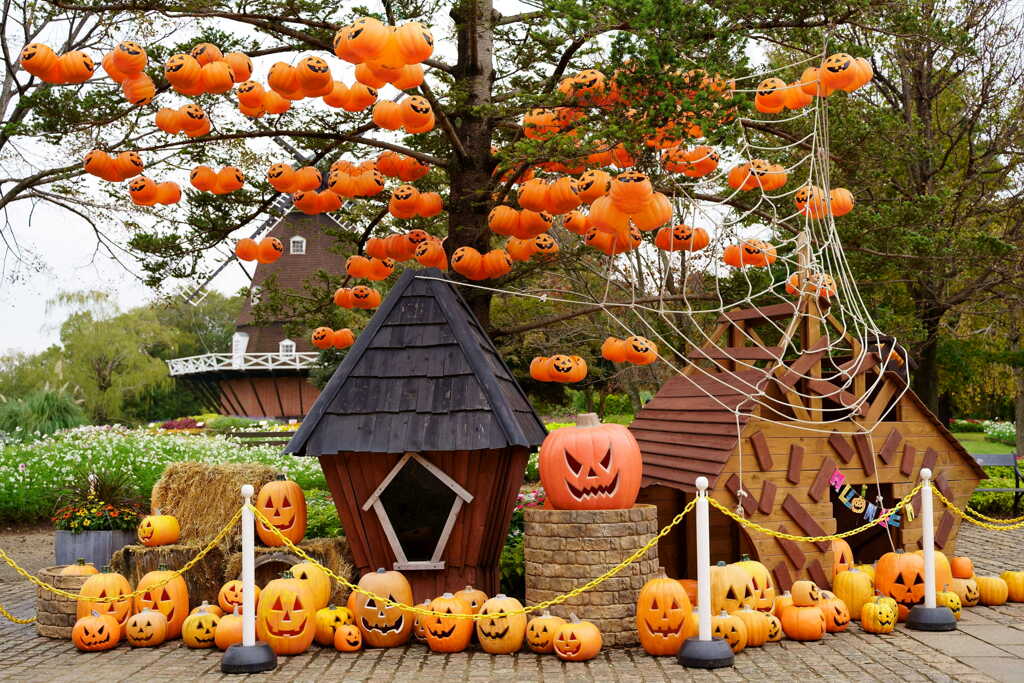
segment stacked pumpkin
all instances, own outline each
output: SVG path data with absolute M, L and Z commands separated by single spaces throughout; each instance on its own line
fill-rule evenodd
M 139 43 L 131 41 L 124 41 L 115 46 L 113 50 L 105 55 L 102 61 L 102 66 L 112 80 L 121 85 L 124 96 L 133 105 L 140 106 L 150 103 L 155 95 L 155 85 L 150 77 L 143 71 L 148 63 L 148 56 L 145 50 Z
M 229 92 L 235 84 L 248 80 L 252 70 L 252 63 L 248 56 L 240 52 L 231 52 L 226 55 L 216 46 L 210 43 L 201 43 L 194 46 L 189 54 L 181 53 L 170 56 L 164 66 L 164 76 L 176 92 L 188 96 L 195 96 L 205 94 L 221 94 Z
M 372 88 L 379 88 L 389 83 L 400 90 L 406 90 L 417 87 L 423 82 L 423 70 L 421 63 L 430 58 L 433 53 L 434 40 L 430 31 L 420 22 L 409 22 L 398 27 L 387 25 L 371 17 L 363 17 L 338 30 L 334 38 L 334 54 L 340 58 L 356 65 L 355 76 L 359 83 Z M 425 132 L 433 128 L 434 118 L 431 112 L 428 121 L 407 132 Z
M 20 54 L 20 65 L 24 70 L 48 83 L 59 84 L 69 84 L 82 83 L 90 79 L 95 69 L 95 65 L 93 61 L 85 52 L 77 50 L 58 55 L 47 45 L 40 43 L 30 43 L 23 48 Z
M 618 363 L 627 362 L 638 365 L 650 365 L 658 359 L 658 346 L 644 337 L 634 335 L 623 339 L 609 337 L 603 342 L 601 350 L 602 357 L 610 361 Z

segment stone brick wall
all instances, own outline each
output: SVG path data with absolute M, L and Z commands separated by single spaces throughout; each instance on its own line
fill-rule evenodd
M 527 604 L 535 604 L 564 593 L 608 571 L 641 547 L 658 532 L 656 508 L 652 505 L 639 505 L 627 510 L 573 511 L 526 508 L 524 544 L 526 597 Z M 626 645 L 636 643 L 635 606 L 639 590 L 646 581 L 660 574 L 657 545 L 639 560 L 593 589 L 551 608 L 552 613 L 566 618 L 571 611 L 581 619 L 591 621 L 601 630 L 605 645 Z

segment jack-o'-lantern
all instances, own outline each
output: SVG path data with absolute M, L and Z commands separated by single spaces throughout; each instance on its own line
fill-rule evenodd
M 768 622 L 768 632 L 766 642 L 778 642 L 782 640 L 785 635 L 782 626 L 781 620 L 773 614 L 766 614 L 765 616 Z
M 142 106 L 150 103 L 155 95 L 156 91 L 155 85 L 151 78 L 145 73 L 139 73 L 139 74 L 127 77 L 122 83 L 122 91 L 127 101 L 136 106 Z
M 554 652 L 559 659 L 572 662 L 586 661 L 593 658 L 600 652 L 602 645 L 602 638 L 599 629 L 591 622 L 579 620 L 575 614 L 570 614 L 569 621 L 558 628 L 554 638 Z
M 628 214 L 637 213 L 642 210 L 644 206 L 653 196 L 653 188 L 650 180 L 647 175 L 637 171 L 631 170 L 622 173 L 613 179 L 609 193 L 612 201 L 618 210 Z
M 158 509 L 157 514 L 144 517 L 138 526 L 137 535 L 142 544 L 149 547 L 172 544 L 178 542 L 180 535 L 180 527 L 176 518 L 170 515 L 162 515 Z
M 600 424 L 596 415 L 588 413 L 577 417 L 577 426 L 552 431 L 542 443 L 539 454 L 540 476 L 549 500 L 556 509 L 626 509 L 632 507 L 638 494 L 642 472 L 642 464 L 639 446 L 630 432 L 623 425 Z
M 897 603 L 900 621 L 904 621 L 913 606 L 923 601 L 925 589 L 924 576 L 924 564 L 922 556 L 912 553 L 898 551 L 884 554 L 876 564 L 875 588 L 883 595 L 893 598 Z
M 799 606 L 816 606 L 822 598 L 822 593 L 819 587 L 813 581 L 805 580 L 800 580 L 793 583 L 790 590 L 794 605 Z
M 817 605 L 809 606 L 799 606 L 794 604 L 783 611 L 780 618 L 783 626 L 783 630 L 788 638 L 800 641 L 813 641 L 820 640 L 826 632 L 825 614 Z
M 860 625 L 866 632 L 878 634 L 892 632 L 895 628 L 898 617 L 898 609 L 892 604 L 876 598 L 862 606 L 860 617 Z
M 217 648 L 223 651 L 232 645 L 241 643 L 243 636 L 243 618 L 240 612 L 240 608 L 235 607 L 232 612 L 221 617 L 218 623 L 215 634 L 215 644 Z
M 832 89 L 840 89 L 848 85 L 856 76 L 855 59 L 848 54 L 844 53 L 836 53 L 825 58 L 818 73 L 823 85 Z
M 183 577 L 168 570 L 165 565 L 160 565 L 158 569 L 147 573 L 139 581 L 136 590 L 141 592 L 134 599 L 135 612 L 139 612 L 147 608 L 161 612 L 167 619 L 167 640 L 179 637 L 184 620 L 188 616 L 189 606 L 188 588 Z
M 840 572 L 834 578 L 833 585 L 836 596 L 845 603 L 852 618 L 859 618 L 861 607 L 873 598 L 873 585 L 869 576 L 864 572 L 852 566 L 850 569 Z
M 223 609 L 226 614 L 232 612 L 236 607 L 241 609 L 243 604 L 243 583 L 239 580 L 230 580 L 221 587 L 218 593 L 218 605 Z M 258 603 L 260 591 L 259 586 L 254 586 L 254 604 Z
M 771 620 L 775 618 L 766 613 L 748 608 L 742 608 L 731 615 L 740 619 L 745 625 L 747 638 L 746 647 L 759 647 L 768 641 L 771 629 Z
M 940 607 L 945 606 L 953 613 L 956 620 L 960 620 L 962 611 L 962 602 L 957 594 L 948 588 L 941 591 L 936 591 L 936 606 Z
M 728 644 L 734 653 L 738 653 L 745 649 L 747 642 L 746 626 L 742 619 L 723 610 L 711 618 L 712 638 L 721 638 Z
M 111 615 L 102 615 L 94 611 L 89 615 L 78 619 L 73 626 L 71 639 L 76 648 L 82 651 L 100 651 L 112 649 L 120 642 L 120 627 Z
M 293 565 L 290 570 L 296 579 L 307 582 L 314 598 L 316 610 L 326 607 L 332 593 L 332 586 L 330 577 L 317 565 L 307 561 Z
M 775 246 L 762 240 L 746 240 L 739 244 L 727 246 L 723 252 L 723 262 L 730 266 L 740 268 L 747 266 L 756 267 L 766 267 L 772 265 L 777 259 L 777 254 Z
M 832 542 L 833 560 L 832 573 L 833 579 L 841 572 L 852 568 L 855 563 L 852 550 L 847 542 L 842 539 L 834 539 Z
M 193 86 L 199 81 L 201 73 L 201 66 L 197 60 L 190 55 L 181 53 L 173 55 L 166 62 L 164 68 L 164 74 L 169 83 L 176 88 Z
M 756 598 L 751 575 L 741 567 L 720 562 L 710 568 L 711 609 L 713 613 L 723 611 L 730 613 L 745 607 L 755 608 Z
M 462 619 L 451 616 L 423 616 L 421 620 L 424 627 L 426 642 L 432 651 L 448 653 L 463 651 L 469 645 L 474 628 L 473 621 L 469 619 Z M 430 602 L 429 610 L 447 615 L 472 613 L 469 606 L 462 600 L 451 593 L 446 593 Z
M 425 61 L 433 54 L 434 40 L 430 31 L 421 22 L 409 22 L 396 28 L 394 34 L 398 50 L 406 64 L 414 64 Z
M 978 586 L 975 578 L 954 578 L 950 585 L 951 590 L 957 594 L 961 601 L 964 607 L 973 607 L 980 603 L 980 596 Z
M 649 655 L 675 655 L 682 646 L 686 619 L 693 610 L 689 598 L 681 584 L 673 579 L 662 577 L 652 579 L 645 583 L 638 596 L 636 612 L 636 620 L 640 643 Z
M 682 224 L 671 227 L 664 227 L 658 230 L 655 239 L 655 246 L 666 251 L 698 251 L 704 249 L 709 243 L 710 239 L 706 230 L 702 228 L 694 228 L 687 225 Z
M 94 611 L 98 613 L 112 616 L 121 630 L 121 635 L 124 635 L 126 622 L 133 613 L 133 607 L 131 597 L 111 602 L 97 602 L 88 598 L 105 598 L 126 595 L 132 592 L 130 584 L 126 578 L 118 573 L 114 573 L 109 566 L 105 566 L 102 573 L 97 573 L 89 576 L 79 590 L 79 594 L 85 598 L 77 600 L 76 611 L 77 618 L 88 616 Z
M 766 566 L 760 562 L 750 559 L 748 555 L 743 555 L 739 562 L 734 563 L 750 575 L 754 601 L 751 607 L 756 610 L 767 613 L 772 612 L 776 595 L 776 590 L 770 573 Z
M 338 627 L 335 632 L 333 644 L 336 650 L 344 652 L 354 652 L 362 649 L 363 643 L 363 638 L 360 629 L 353 624 L 346 624 Z
M 311 335 L 311 342 L 314 347 L 322 350 L 329 348 L 333 345 L 333 339 L 334 331 L 330 327 L 322 326 L 314 329 Z
M 423 621 L 423 615 L 416 614 L 414 621 L 413 635 L 415 640 L 419 642 L 426 642 L 426 633 Z M 417 605 L 419 607 L 426 609 L 428 609 L 431 601 L 428 599 Z M 355 593 L 353 592 L 350 596 L 350 600 L 354 598 Z
M 510 654 L 518 651 L 522 646 L 526 631 L 527 619 L 526 614 L 508 614 L 522 609 L 522 604 L 515 598 L 501 594 L 497 594 L 482 605 L 479 614 L 484 616 L 476 621 L 476 634 L 482 650 L 491 654 Z M 490 616 L 505 614 L 508 616 Z
M 556 631 L 567 622 L 560 617 L 552 615 L 546 609 L 540 616 L 530 619 L 527 625 L 525 640 L 528 648 L 535 653 L 546 654 L 554 651 L 554 636 Z
M 648 365 L 656 361 L 658 356 L 657 346 L 651 341 L 644 337 L 634 335 L 626 338 L 624 341 L 625 349 L 625 361 L 639 365 Z
M 305 497 L 301 488 L 296 482 L 287 480 L 283 475 L 278 475 L 276 480 L 266 483 L 260 490 L 256 499 L 255 505 L 263 514 L 274 528 L 295 544 L 301 542 L 306 533 L 307 509 Z M 260 539 L 265 545 L 274 547 L 283 545 L 283 541 L 260 521 L 256 528 Z
M 488 598 L 485 592 L 470 585 L 467 585 L 461 590 L 455 593 L 454 596 L 465 602 L 473 614 L 478 613 L 483 604 Z
M 394 647 L 405 644 L 410 638 L 414 625 L 414 618 L 398 607 L 390 606 L 361 593 L 356 592 L 350 609 L 367 645 L 373 647 Z M 394 602 L 405 604 L 413 604 L 413 596 L 411 587 L 408 581 L 399 571 L 386 571 L 382 568 L 366 574 L 358 582 L 358 587 Z
M 256 615 L 256 629 L 258 639 L 267 643 L 276 654 L 282 655 L 298 654 L 307 651 L 315 636 L 316 628 L 313 598 L 306 583 L 293 578 L 290 572 L 284 572 L 281 577 L 268 582 L 261 593 Z
M 85 52 L 78 50 L 73 50 L 62 54 L 58 58 L 59 67 L 62 81 L 66 83 L 82 83 L 90 79 L 95 69 L 95 65 L 92 59 Z
M 315 639 L 320 645 L 329 646 L 333 645 L 336 631 L 340 626 L 354 623 L 353 615 L 347 607 L 331 605 L 320 609 L 316 612 L 315 619 L 316 626 Z
M 211 611 L 200 608 L 186 618 L 182 626 L 182 641 L 188 647 L 196 649 L 212 648 L 215 644 L 216 630 L 221 617 Z
M 409 131 L 421 128 L 429 122 L 433 120 L 434 116 L 430 103 L 423 97 L 414 95 L 403 99 L 399 105 L 401 119 L 408 132 Z
M 782 79 L 775 77 L 771 77 L 760 82 L 756 88 L 755 99 L 755 104 L 758 110 L 764 113 L 778 113 L 784 105 L 786 84 Z
M 935 590 L 938 591 L 942 590 L 951 583 L 953 577 L 949 560 L 942 552 L 937 549 L 933 551 L 934 567 Z M 913 553 L 924 558 L 924 550 L 918 550 Z
M 998 606 L 1006 603 L 1009 595 L 1007 582 L 1003 578 L 992 576 L 976 576 L 974 580 L 976 581 L 980 604 L 987 606 Z
M 129 645 L 133 647 L 154 647 L 163 643 L 166 638 L 167 621 L 165 616 L 159 612 L 148 608 L 129 617 L 125 625 L 124 634 Z
M 850 613 L 845 602 L 837 597 L 820 600 L 818 606 L 825 618 L 826 631 L 830 633 L 842 632 L 846 630 L 850 621 Z
M 381 297 L 379 291 L 366 286 L 360 285 L 352 288 L 352 301 L 355 308 L 363 309 L 367 310 L 375 308 L 380 305 Z
M 23 48 L 20 54 L 20 66 L 33 76 L 47 80 L 48 76 L 58 64 L 58 55 L 48 46 L 41 43 L 29 43 Z
M 283 255 L 284 251 L 284 246 L 282 242 L 275 237 L 267 236 L 262 239 L 258 244 L 257 256 L 256 260 L 260 263 L 265 264 L 273 263 Z

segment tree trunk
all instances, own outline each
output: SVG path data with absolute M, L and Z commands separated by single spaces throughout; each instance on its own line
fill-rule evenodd
M 449 114 L 465 154 L 453 149 L 449 170 L 450 182 L 448 205 L 449 229 L 445 247 L 449 257 L 460 246 L 471 246 L 484 255 L 491 249 L 491 234 L 487 222 L 490 206 L 490 188 L 491 174 L 495 164 L 491 151 L 494 123 L 485 113 L 491 103 L 493 79 L 493 6 L 491 0 L 463 0 L 450 11 L 457 28 L 458 59 L 455 68 L 456 87 L 461 95 L 458 108 Z M 472 310 L 486 330 L 490 328 L 490 313 L 491 293 L 466 287 L 463 293 Z
M 935 414 L 939 415 L 938 360 L 938 345 L 941 319 L 946 311 L 927 299 L 917 298 L 916 302 L 917 316 L 925 330 L 926 334 L 925 340 L 919 348 L 918 363 L 917 367 L 913 374 L 911 387 L 926 406 Z
M 1014 367 L 1013 372 L 1016 390 L 1015 401 L 1015 409 L 1014 413 L 1015 419 L 1016 441 L 1016 447 L 1018 455 L 1024 454 L 1024 368 Z

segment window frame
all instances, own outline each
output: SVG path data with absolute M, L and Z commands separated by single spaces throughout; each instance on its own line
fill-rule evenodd
M 306 255 L 307 251 L 306 249 L 307 245 L 307 241 L 305 237 L 299 235 L 295 235 L 289 238 L 289 255 Z M 301 251 L 296 251 L 294 247 L 296 243 L 301 243 Z

